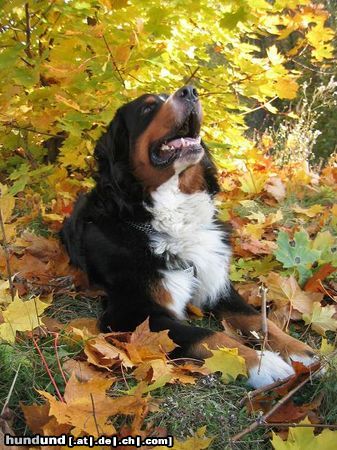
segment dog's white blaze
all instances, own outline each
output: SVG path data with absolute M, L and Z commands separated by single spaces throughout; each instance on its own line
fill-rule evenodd
M 207 192 L 198 192 L 191 194 L 182 193 L 178 186 L 178 175 L 174 175 L 152 193 L 153 206 L 149 209 L 153 215 L 152 226 L 158 232 L 150 235 L 152 249 L 156 254 L 166 256 L 168 260 L 175 257 L 179 258 L 187 266 L 193 264 L 196 270 L 194 275 L 188 271 L 173 269 L 168 262 L 167 270 L 163 271 L 165 287 L 169 290 L 174 301 L 173 307 L 178 317 L 181 317 L 187 303 L 191 302 L 198 306 L 213 302 L 228 289 L 229 283 L 228 273 L 231 254 L 230 247 L 223 242 L 225 235 L 224 231 L 219 229 L 215 222 L 216 210 L 211 198 Z
M 255 388 L 259 388 L 271 384 L 276 381 L 284 379 L 294 374 L 295 372 L 293 368 L 288 364 L 275 352 L 267 351 L 262 352 L 258 351 L 259 357 L 261 359 L 259 364 L 254 367 L 249 369 L 249 374 L 248 383 Z

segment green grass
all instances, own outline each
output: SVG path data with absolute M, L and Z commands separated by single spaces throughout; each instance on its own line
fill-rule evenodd
M 207 426 L 206 435 L 214 438 L 210 450 L 238 449 L 243 450 L 267 450 L 272 448 L 269 440 L 270 429 L 261 428 L 247 435 L 240 441 L 234 444 L 229 443 L 230 438 L 248 426 L 257 416 L 248 415 L 242 401 L 250 390 L 243 379 L 225 386 L 220 380 L 217 374 L 199 378 L 195 385 L 180 384 L 164 386 L 150 394 L 160 401 L 160 410 L 149 414 L 146 420 L 147 426 L 161 427 L 177 439 L 184 440 L 193 434 L 201 426 Z M 55 395 L 54 389 L 31 340 L 22 340 L 14 345 L 0 344 L 0 359 L 2 367 L 0 374 L 0 403 L 5 401 L 19 364 L 22 364 L 9 405 L 14 417 L 13 427 L 17 434 L 29 434 L 19 405 L 20 401 L 26 404 L 41 403 L 41 398 L 36 390 L 44 390 Z M 294 399 L 298 404 L 309 402 L 318 395 L 323 395 L 319 413 L 323 423 L 337 423 L 337 361 L 325 376 L 308 384 L 297 393 Z M 64 323 L 79 317 L 98 317 L 100 310 L 99 301 L 85 297 L 73 298 L 65 295 L 56 297 L 52 305 L 48 310 L 48 315 Z M 39 345 L 52 371 L 54 377 L 62 393 L 65 386 L 58 369 L 52 337 L 39 339 Z M 73 347 L 61 339 L 58 353 L 61 361 L 78 355 L 82 350 L 79 346 Z M 193 321 L 193 324 L 214 329 L 220 329 L 218 323 L 209 316 Z M 318 341 L 313 334 L 305 333 L 306 340 L 317 345 Z M 299 330 L 291 328 L 292 334 L 299 338 Z M 121 418 L 121 423 L 125 423 L 125 418 Z M 130 386 L 134 383 L 130 378 Z M 120 422 L 117 417 L 116 426 Z

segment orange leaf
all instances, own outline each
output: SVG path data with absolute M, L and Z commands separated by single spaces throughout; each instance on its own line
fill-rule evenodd
M 322 286 L 321 282 L 328 276 L 332 273 L 336 271 L 337 269 L 330 264 L 328 263 L 327 263 L 322 266 L 319 269 L 307 282 L 304 287 L 305 292 L 306 291 L 313 292 L 325 292 L 324 288 Z

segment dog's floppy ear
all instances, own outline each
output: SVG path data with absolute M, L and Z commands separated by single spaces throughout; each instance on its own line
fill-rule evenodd
M 205 153 L 202 159 L 201 163 L 204 169 L 204 176 L 207 190 L 209 194 L 214 195 L 221 191 L 219 185 L 217 178 L 217 170 L 212 158 L 209 150 L 204 141 L 201 141 L 201 144 L 204 149 Z
M 135 198 L 135 193 L 136 183 L 131 173 L 129 162 L 129 156 L 130 148 L 128 131 L 120 110 L 118 110 L 115 116 L 109 125 L 107 130 L 98 141 L 95 148 L 94 155 L 98 165 L 98 172 L 95 177 L 97 185 L 97 190 L 101 197 L 112 202 L 111 207 L 116 208 L 121 215 L 125 212 L 132 212 L 133 207 L 132 202 Z

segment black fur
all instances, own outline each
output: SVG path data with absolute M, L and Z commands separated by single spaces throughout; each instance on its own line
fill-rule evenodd
M 149 317 L 151 330 L 156 331 L 168 329 L 170 336 L 180 347 L 178 352 L 188 357 L 189 347 L 213 333 L 209 330 L 187 325 L 176 319 L 170 311 L 153 300 L 150 287 L 161 280 L 160 269 L 165 269 L 165 260 L 151 252 L 148 235 L 130 224 L 130 222 L 141 224 L 151 221 L 151 215 L 143 206 L 144 200 L 149 201 L 140 182 L 134 177 L 130 163 L 130 154 L 138 137 L 156 114 L 156 110 L 148 117 L 144 118 L 138 113 L 145 97 L 141 98 L 124 106 L 118 110 L 106 133 L 99 139 L 95 151 L 98 169 L 95 188 L 88 194 L 79 199 L 70 218 L 65 221 L 61 234 L 61 238 L 70 256 L 71 262 L 86 272 L 90 281 L 103 287 L 107 295 L 104 312 L 100 320 L 100 327 L 102 331 L 116 330 L 121 331 L 130 331 Z M 245 314 L 256 314 L 255 310 L 246 304 L 233 289 L 229 300 L 220 298 L 215 312 L 219 313 L 228 309 Z M 216 170 L 204 142 L 205 154 L 202 162 L 207 189 L 210 195 L 217 193 L 219 189 L 216 177 Z

